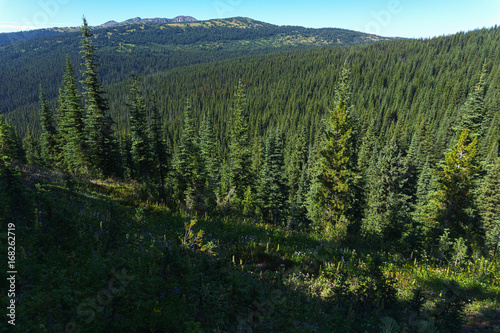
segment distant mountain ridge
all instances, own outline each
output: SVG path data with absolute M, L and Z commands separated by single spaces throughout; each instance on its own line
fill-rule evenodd
M 213 62 L 236 57 L 271 53 L 297 49 L 305 49 L 318 47 L 358 45 L 393 39 L 344 29 L 332 28 L 317 29 L 294 26 L 279 26 L 243 17 L 235 17 L 223 19 L 162 23 L 154 23 L 160 19 L 131 19 L 126 23 L 106 27 L 98 26 L 92 28 L 99 59 L 102 65 L 101 70 L 104 86 L 130 79 L 130 73 L 134 72 L 137 76 L 152 74 L 175 68 Z M 37 30 L 30 33 L 34 35 L 19 33 L 17 42 L 7 41 L 0 46 L 0 113 L 9 113 L 18 110 L 37 110 L 39 94 L 38 86 L 43 77 L 45 95 L 52 101 L 57 96 L 67 54 L 73 64 L 80 64 L 81 34 L 78 28 L 55 28 L 51 30 Z M 172 19 L 179 21 L 187 19 L 181 17 Z M 25 78 L 38 78 L 32 80 Z
M 98 27 L 106 28 L 111 27 L 123 25 L 139 24 L 158 23 L 162 24 L 169 23 L 176 23 L 195 22 L 198 20 L 194 17 L 188 16 L 178 16 L 172 19 L 166 18 L 147 18 L 143 19 L 139 17 L 132 18 L 121 22 L 119 22 L 112 20 L 105 23 L 101 25 L 97 26 Z
M 79 31 L 79 27 L 55 27 L 51 28 L 37 29 L 33 30 L 5 33 L 0 33 L 0 45 L 7 44 L 19 41 L 25 41 L 27 40 L 41 38 L 64 33 Z M 198 20 L 190 16 L 178 16 L 172 19 L 166 18 L 147 18 L 143 19 L 139 17 L 132 18 L 122 22 L 119 22 L 112 20 L 100 25 L 92 27 L 96 29 L 138 24 L 143 24 L 156 23 L 160 24 L 177 23 L 188 23 L 197 22 Z

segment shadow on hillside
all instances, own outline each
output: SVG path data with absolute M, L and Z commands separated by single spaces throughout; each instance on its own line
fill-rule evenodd
M 20 316 L 34 332 L 42 326 L 57 332 L 73 322 L 94 332 L 144 331 L 175 332 L 223 331 L 240 332 L 378 332 L 382 317 L 392 317 L 402 325 L 410 321 L 411 304 L 397 299 L 393 288 L 380 271 L 380 262 L 374 261 L 365 271 L 352 271 L 344 267 L 323 275 L 321 257 L 331 257 L 336 250 L 335 244 L 316 240 L 304 234 L 287 234 L 286 230 L 263 224 L 217 219 L 199 220 L 193 238 L 187 238 L 183 226 L 189 219 L 157 206 L 141 207 L 124 205 L 123 200 L 85 192 L 99 186 L 99 192 L 108 184 L 68 187 L 64 179 L 56 182 L 44 177 L 39 182 L 46 183 L 45 191 L 32 187 L 38 221 L 42 225 L 22 235 L 25 258 L 20 262 L 26 267 L 20 270 L 20 282 L 32 287 L 21 289 Z M 126 287 L 119 289 L 111 283 L 116 275 L 125 269 L 130 278 Z M 291 253 L 298 250 L 307 251 L 303 261 L 292 260 Z M 196 234 L 202 228 L 205 232 L 202 241 L 196 242 Z M 211 249 L 206 248 L 210 241 L 218 246 Z
M 500 297 L 497 293 L 486 291 L 479 285 L 472 287 L 462 287 L 453 279 L 434 278 L 421 281 L 424 290 L 434 290 L 435 295 L 427 297 L 433 300 L 435 307 L 430 314 L 439 325 L 443 329 L 451 331 L 459 330 L 465 332 L 491 332 L 500 328 L 500 309 L 494 307 L 486 306 L 479 308 L 467 306 L 473 302 L 477 304 L 488 303 L 492 305 L 500 303 Z

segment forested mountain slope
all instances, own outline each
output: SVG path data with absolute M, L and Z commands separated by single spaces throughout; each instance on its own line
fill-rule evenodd
M 78 331 L 81 326 L 97 332 L 125 330 L 147 331 L 364 332 L 396 331 L 423 332 L 497 331 L 499 327 L 500 175 L 499 139 L 500 31 L 497 27 L 425 40 L 400 40 L 348 47 L 327 47 L 252 55 L 146 73 L 131 70 L 130 64 L 114 77 L 107 61 L 100 68 L 93 36 L 85 19 L 80 39 L 82 72 L 75 69 L 70 56 L 66 57 L 64 75 L 56 80 L 41 79 L 30 84 L 39 85 L 39 97 L 13 108 L 0 122 L 0 221 L 4 229 L 17 234 L 17 294 L 10 297 L 26 330 Z M 217 41 L 210 27 L 198 27 L 204 41 Z M 62 87 L 48 98 L 43 92 Z M 222 24 L 241 24 L 241 19 Z
M 200 63 L 206 63 L 244 55 L 268 53 L 289 49 L 317 47 L 327 45 L 348 45 L 368 43 L 386 38 L 342 29 L 310 29 L 301 27 L 277 26 L 244 18 L 233 18 L 206 21 L 165 23 L 131 24 L 94 29 L 95 41 L 98 48 L 98 55 L 102 64 L 102 77 L 105 84 L 123 81 L 133 72 L 138 75 L 150 74 L 177 67 Z M 68 32 L 55 35 L 0 45 L 0 111 L 7 113 L 19 107 L 36 103 L 39 83 L 43 82 L 48 98 L 54 99 L 58 91 L 66 53 L 74 64 L 79 62 L 79 32 Z
M 484 97 L 487 132 L 486 145 L 481 148 L 487 152 L 498 137 L 500 73 L 500 29 L 489 29 L 426 40 L 400 40 L 350 48 L 325 48 L 260 56 L 245 57 L 212 64 L 177 69 L 139 78 L 148 99 L 154 93 L 158 96 L 160 108 L 165 114 L 165 123 L 168 135 L 175 139 L 181 124 L 183 106 L 187 97 L 192 99 L 195 123 L 200 122 L 202 113 L 213 113 L 216 124 L 216 132 L 223 142 L 228 131 L 230 100 L 239 79 L 245 84 L 248 101 L 249 130 L 254 140 L 266 134 L 268 127 L 278 125 L 287 142 L 292 142 L 291 136 L 302 127 L 307 133 L 308 143 L 313 143 L 316 129 L 332 102 L 336 78 L 342 65 L 347 63 L 352 71 L 353 111 L 359 121 L 360 137 L 369 126 L 383 142 L 395 134 L 402 147 L 408 147 L 415 133 L 435 136 L 431 149 L 435 158 L 441 157 L 451 140 L 453 126 L 458 122 L 466 99 L 478 82 L 484 65 L 486 72 Z M 110 86 L 109 93 L 112 114 L 120 130 L 127 127 L 126 99 L 128 82 Z

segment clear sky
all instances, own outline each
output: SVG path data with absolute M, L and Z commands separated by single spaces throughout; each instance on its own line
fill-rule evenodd
M 172 18 L 179 15 L 188 15 L 200 20 L 241 16 L 279 25 L 297 25 L 316 28 L 325 27 L 344 28 L 387 36 L 412 37 L 429 37 L 500 25 L 500 0 L 310 0 L 140 0 L 0 0 L 0 32 L 27 30 L 35 28 L 77 26 L 81 25 L 82 16 L 85 15 L 90 25 L 99 25 L 110 20 L 121 21 L 134 17 L 148 18 L 157 17 Z

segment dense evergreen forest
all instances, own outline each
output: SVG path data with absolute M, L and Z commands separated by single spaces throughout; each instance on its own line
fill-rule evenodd
M 496 27 L 430 39 L 381 41 L 364 45 L 271 50 L 269 44 L 251 56 L 235 46 L 243 39 L 259 43 L 275 34 L 275 27 L 258 22 L 242 31 L 217 26 L 164 28 L 196 30 L 189 41 L 171 31 L 169 45 L 190 45 L 179 53 L 179 63 L 158 65 L 166 46 L 151 47 L 158 25 L 144 25 L 131 59 L 104 50 L 112 47 L 114 34 L 124 34 L 130 27 L 114 27 L 107 46 L 95 36 L 85 21 L 80 33 L 61 34 L 10 46 L 20 48 L 37 45 L 52 59 L 49 65 L 35 62 L 23 69 L 38 86 L 35 109 L 30 87 L 3 89 L 0 120 L 0 213 L 3 228 L 14 224 L 17 232 L 18 284 L 18 319 L 23 331 L 55 331 L 266 332 L 426 332 L 493 331 L 499 329 L 500 171 L 500 29 Z M 192 60 L 204 52 L 192 50 L 195 44 L 234 40 L 229 55 L 210 50 L 198 61 Z M 14 63 L 34 56 L 28 52 L 3 67 L 2 78 L 20 74 Z M 58 43 L 62 38 L 75 39 L 57 52 L 40 44 Z M 60 70 L 47 74 L 56 61 Z
M 137 24 L 95 29 L 93 38 L 98 48 L 96 52 L 101 62 L 101 78 L 106 85 L 128 79 L 132 71 L 139 75 L 152 74 L 177 67 L 200 63 L 204 63 L 251 54 L 272 53 L 280 50 L 310 48 L 328 45 L 348 45 L 368 43 L 387 38 L 341 29 L 310 29 L 299 27 L 277 26 L 244 18 L 234 18 L 186 23 L 164 24 Z M 34 111 L 38 98 L 38 83 L 44 82 L 45 90 L 49 100 L 56 99 L 61 77 L 64 71 L 64 59 L 67 54 L 73 63 L 79 63 L 79 32 L 73 32 L 68 32 L 42 38 L 32 39 L 0 45 L 0 96 L 3 112 L 25 113 Z M 20 80 L 20 76 L 33 77 L 31 81 Z

